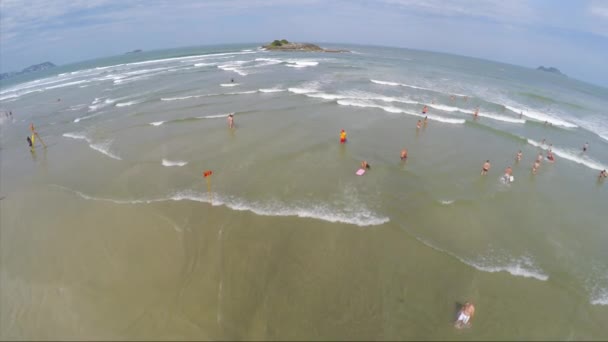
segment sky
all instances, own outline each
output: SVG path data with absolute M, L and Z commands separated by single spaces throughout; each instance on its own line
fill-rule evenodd
M 291 41 L 319 43 L 346 43 L 400 47 L 458 54 L 535 68 L 540 65 L 556 67 L 571 77 L 608 87 L 608 0 L 321 0 L 21 0 L 0 0 L 0 72 L 14 71 L 45 61 L 62 64 L 121 54 L 136 49 L 146 50 L 231 43 L 261 43 L 283 38 Z

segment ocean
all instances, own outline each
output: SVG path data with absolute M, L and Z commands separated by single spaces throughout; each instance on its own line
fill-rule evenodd
M 551 73 L 474 58 L 399 48 L 329 44 L 327 48 L 346 49 L 352 53 L 270 52 L 254 44 L 182 48 L 131 54 L 83 62 L 3 81 L 0 90 L 0 111 L 12 111 L 13 117 L 0 117 L 0 290 L 0 338 L 5 339 L 381 339 L 478 339 L 608 339 L 608 227 L 607 223 L 608 181 L 600 181 L 597 174 L 608 166 L 608 89 Z M 477 308 L 471 328 L 459 330 L 452 326 L 459 304 L 471 300 Z M 535 157 L 552 149 L 556 162 L 543 161 L 536 175 L 531 170 Z M 26 141 L 32 122 L 40 136 L 31 152 Z M 372 166 L 364 176 L 354 175 L 364 159 Z M 507 166 L 513 166 L 513 183 L 501 179 Z M 479 174 L 486 159 L 493 165 L 486 177 Z M 347 144 L 339 144 L 340 130 L 348 132 Z M 398 157 L 402 148 L 409 149 L 406 162 Z M 227 115 L 233 113 L 235 128 L 228 128 Z M 415 127 L 427 115 L 429 124 Z

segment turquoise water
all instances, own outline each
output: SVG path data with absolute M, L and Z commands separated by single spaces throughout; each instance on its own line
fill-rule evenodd
M 598 172 L 608 166 L 608 90 L 572 79 L 525 68 L 464 57 L 404 49 L 361 46 L 327 46 L 352 50 L 352 54 L 268 52 L 250 44 L 155 51 L 107 58 L 63 67 L 1 84 L 1 109 L 13 111 L 13 118 L 0 118 L 2 153 L 2 309 L 3 338 L 60 338 L 307 339 L 340 338 L 391 339 L 606 339 L 608 332 L 603 323 L 608 317 L 608 232 L 605 221 L 606 184 L 597 180 Z M 456 302 L 476 302 L 478 312 L 471 329 L 461 333 L 450 326 Z M 25 139 L 33 122 L 48 147 L 29 152 Z M 552 148 L 557 162 L 543 161 L 537 176 L 530 172 L 535 155 Z M 423 105 L 428 105 L 428 125 L 416 130 Z M 500 179 L 506 166 L 513 166 L 514 182 L 506 184 Z M 353 175 L 363 159 L 373 166 L 363 177 Z M 488 176 L 480 176 L 481 166 L 487 158 L 493 164 Z M 213 169 L 210 194 L 201 172 Z M 234 113 L 236 129 L 227 129 L 226 114 Z M 348 144 L 338 144 L 340 128 L 348 132 Z M 402 147 L 409 150 L 408 162 L 398 160 Z M 518 149 L 524 153 L 521 163 L 514 160 Z

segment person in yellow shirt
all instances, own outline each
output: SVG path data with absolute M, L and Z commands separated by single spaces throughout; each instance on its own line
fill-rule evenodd
M 343 144 L 346 142 L 347 136 L 347 135 L 344 129 L 342 129 L 340 135 L 340 143 Z

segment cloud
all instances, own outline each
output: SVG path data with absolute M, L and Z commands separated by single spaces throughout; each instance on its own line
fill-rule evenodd
M 604 19 L 608 19 L 608 2 L 604 1 L 600 2 L 596 1 L 592 2 L 588 8 L 588 12 L 593 15 Z
M 380 2 L 403 9 L 407 9 L 438 16 L 459 17 L 471 17 L 488 19 L 499 22 L 510 21 L 526 21 L 536 19 L 537 15 L 533 7 L 530 6 L 529 2 L 521 0 L 454 0 L 450 1 L 438 0 L 428 0 L 424 1 L 416 0 L 380 0 Z

